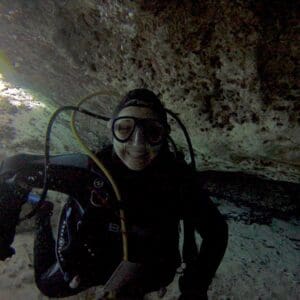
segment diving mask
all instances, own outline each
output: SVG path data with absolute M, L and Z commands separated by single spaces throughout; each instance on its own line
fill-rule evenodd
M 153 118 L 138 118 L 131 116 L 122 116 L 114 119 L 112 126 L 112 130 L 114 138 L 120 142 L 124 143 L 128 141 L 131 137 L 135 131 L 136 127 L 142 130 L 144 136 L 147 141 L 150 145 L 156 145 L 161 144 L 166 137 L 168 132 L 167 132 L 166 128 L 162 122 L 157 119 Z

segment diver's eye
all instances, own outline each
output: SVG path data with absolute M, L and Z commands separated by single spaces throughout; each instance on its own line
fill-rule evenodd
M 158 121 L 152 120 L 148 120 L 150 121 L 145 122 L 144 127 L 145 125 L 145 130 L 147 139 L 150 144 L 157 144 L 161 143 L 165 136 L 165 130 L 163 125 Z
M 132 119 L 128 119 L 125 118 L 121 119 L 117 119 L 114 124 L 113 128 L 115 136 L 120 140 L 125 140 L 129 138 L 132 133 L 132 132 L 134 129 L 134 120 Z

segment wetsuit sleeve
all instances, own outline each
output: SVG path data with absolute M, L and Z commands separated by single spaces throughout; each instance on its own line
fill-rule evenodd
M 179 286 L 182 293 L 188 295 L 206 295 L 207 290 L 224 255 L 227 246 L 228 236 L 228 227 L 224 218 L 220 213 L 217 208 L 211 200 L 206 192 L 198 188 L 196 184 L 191 185 L 186 185 L 183 189 L 184 217 L 188 219 L 194 226 L 201 236 L 203 240 L 198 254 L 195 260 L 188 264 L 183 276 L 179 279 Z
M 16 229 L 18 223 L 22 205 L 25 203 L 28 191 L 15 184 L 11 183 L 0 182 L 0 260 L 4 260 L 8 257 L 12 256 L 15 252 L 11 245 L 14 240 Z

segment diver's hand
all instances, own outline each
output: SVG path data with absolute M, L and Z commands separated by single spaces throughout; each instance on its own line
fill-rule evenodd
M 72 280 L 70 281 L 69 286 L 71 289 L 75 289 L 78 288 L 79 284 L 80 285 L 81 280 L 79 275 L 75 275 L 77 276 L 74 276 Z

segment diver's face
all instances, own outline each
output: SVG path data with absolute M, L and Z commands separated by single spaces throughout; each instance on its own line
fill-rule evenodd
M 129 169 L 137 171 L 142 170 L 150 164 L 158 154 L 161 148 L 165 135 L 166 129 L 164 128 L 157 115 L 152 109 L 146 107 L 128 106 L 121 110 L 112 125 L 113 135 L 113 146 L 115 152 L 120 159 Z M 160 139 L 162 134 L 164 138 Z

